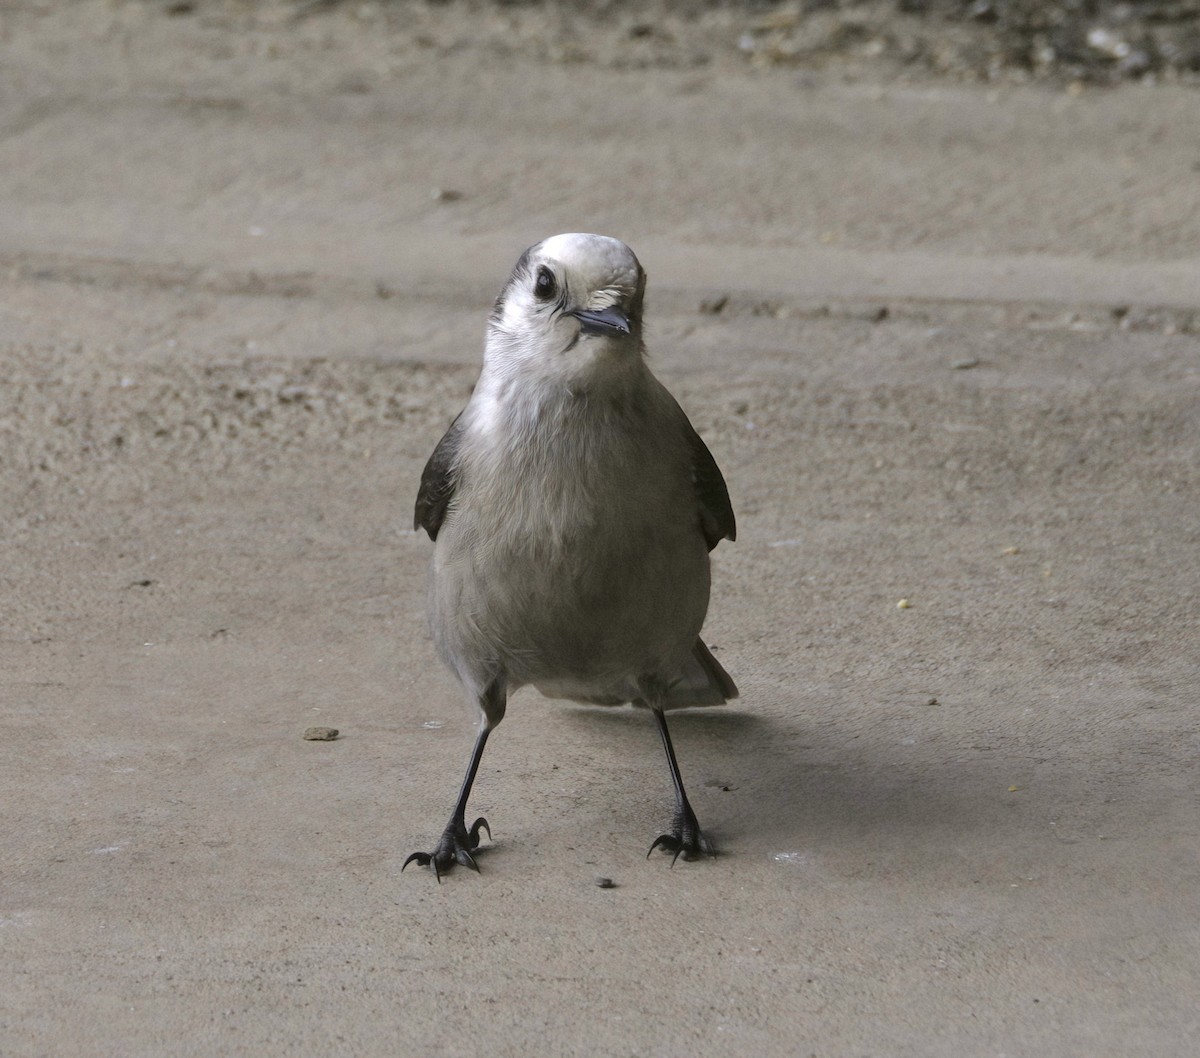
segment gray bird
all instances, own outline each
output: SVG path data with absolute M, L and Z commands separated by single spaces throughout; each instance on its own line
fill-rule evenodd
M 438 651 L 482 712 L 479 734 L 449 823 L 432 852 L 415 852 L 404 862 L 431 865 L 438 877 L 456 863 L 474 868 L 484 818 L 465 826 L 466 805 L 489 733 L 504 718 L 508 693 L 528 684 L 550 697 L 604 705 L 633 704 L 653 712 L 676 791 L 673 823 L 652 845 L 689 860 L 715 849 L 702 832 L 684 790 L 663 710 L 722 703 L 739 695 L 736 686 L 699 637 L 710 592 L 709 553 L 722 538 L 735 539 L 735 517 L 720 469 L 676 401 L 646 366 L 642 336 L 643 269 L 628 246 L 611 237 L 573 233 L 548 238 L 523 253 L 490 313 L 481 375 L 471 398 L 436 447 L 422 475 L 414 520 L 435 542 L 428 598 L 431 629 Z

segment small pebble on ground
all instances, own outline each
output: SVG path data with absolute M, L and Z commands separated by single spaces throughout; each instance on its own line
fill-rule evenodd
M 314 726 L 307 728 L 304 732 L 303 739 L 313 741 L 331 741 L 337 739 L 339 732 L 337 728 L 322 726 Z

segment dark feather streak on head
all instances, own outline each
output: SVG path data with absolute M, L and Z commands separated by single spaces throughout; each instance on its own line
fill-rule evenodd
M 502 320 L 507 293 L 521 282 L 528 280 L 532 273 L 530 261 L 532 251 L 537 247 L 530 247 L 521 256 L 516 263 L 508 281 L 497 297 L 489 318 L 494 322 Z

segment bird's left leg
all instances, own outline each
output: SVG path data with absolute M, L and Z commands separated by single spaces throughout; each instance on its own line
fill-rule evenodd
M 664 715 L 662 709 L 651 706 L 667 758 L 675 793 L 675 810 L 671 829 L 654 840 L 647 854 L 647 858 L 657 847 L 673 854 L 672 865 L 680 857 L 686 860 L 693 860 L 701 855 L 716 856 L 716 850 L 710 840 L 703 834 L 686 794 Z
M 435 848 L 430 852 L 414 852 L 405 860 L 401 872 L 413 861 L 422 866 L 431 866 L 440 884 L 441 874 L 452 868 L 456 863 L 479 871 L 473 855 L 480 843 L 480 830 L 486 831 L 490 840 L 490 828 L 485 818 L 479 817 L 468 830 L 465 821 L 466 806 L 490 731 L 505 714 L 506 688 L 502 678 L 498 678 L 481 695 L 482 716 L 480 728 L 452 815 Z

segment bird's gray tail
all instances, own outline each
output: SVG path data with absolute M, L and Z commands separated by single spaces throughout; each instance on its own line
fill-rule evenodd
M 739 696 L 739 692 L 733 680 L 717 660 L 702 640 L 698 638 L 679 678 L 673 682 L 662 704 L 664 708 L 719 705 Z

